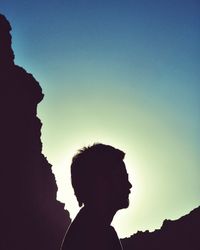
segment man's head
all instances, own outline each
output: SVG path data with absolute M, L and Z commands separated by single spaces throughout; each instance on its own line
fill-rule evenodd
M 130 192 L 131 185 L 128 179 L 128 175 L 123 160 L 125 153 L 108 145 L 100 144 L 95 144 L 90 147 L 86 147 L 80 150 L 73 158 L 71 166 L 71 174 L 72 184 L 76 196 L 80 206 L 94 203 L 98 204 L 103 202 L 117 210 L 128 207 L 129 203 L 128 196 Z

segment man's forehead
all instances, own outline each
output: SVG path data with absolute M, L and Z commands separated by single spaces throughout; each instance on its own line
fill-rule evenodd
M 123 160 L 120 160 L 116 161 L 110 161 L 112 162 L 107 161 L 104 163 L 103 164 L 99 162 L 98 168 L 92 168 L 92 170 L 94 170 L 95 174 L 97 171 L 95 170 L 99 169 L 99 173 L 103 174 L 104 175 L 128 175 L 127 173 L 126 166 Z M 92 171 L 91 171 L 92 174 L 94 172 Z
M 127 174 L 126 166 L 123 160 L 119 162 L 115 165 L 119 165 L 117 166 L 116 166 L 115 170 L 117 173 L 126 174 Z

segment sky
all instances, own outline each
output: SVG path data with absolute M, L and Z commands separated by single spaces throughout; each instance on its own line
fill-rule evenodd
M 7 16 L 12 25 L 13 48 L 15 52 L 15 63 L 23 67 L 39 81 L 45 95 L 44 99 L 38 106 L 38 115 L 43 124 L 42 131 L 43 152 L 53 166 L 58 188 L 57 199 L 64 202 L 73 219 L 79 209 L 70 184 L 70 167 L 71 159 L 78 149 L 97 142 L 113 145 L 126 153 L 125 161 L 133 187 L 130 196 L 130 205 L 128 209 L 119 211 L 113 223 L 120 237 L 127 237 L 140 230 L 154 230 L 160 227 L 164 219 L 177 219 L 200 205 L 200 146 L 200 85 L 199 54 L 200 32 L 200 2 L 196 0 L 114 0 L 107 1 L 77 0 L 45 0 L 41 1 L 23 0 L 0 0 L 0 12 Z

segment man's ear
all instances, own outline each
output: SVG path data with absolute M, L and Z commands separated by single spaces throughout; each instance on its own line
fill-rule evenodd
M 97 178 L 97 182 L 96 184 L 98 191 L 99 192 L 103 193 L 105 195 L 107 192 L 108 194 L 109 187 L 111 184 L 108 179 L 102 176 L 98 176 Z

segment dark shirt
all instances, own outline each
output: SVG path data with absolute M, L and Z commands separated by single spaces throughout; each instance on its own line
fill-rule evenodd
M 76 217 L 70 226 L 64 238 L 62 245 L 61 250 L 113 250 L 123 250 L 120 242 L 116 232 L 112 226 L 106 225 L 100 221 L 94 216 L 91 216 L 91 214 L 83 208 Z

